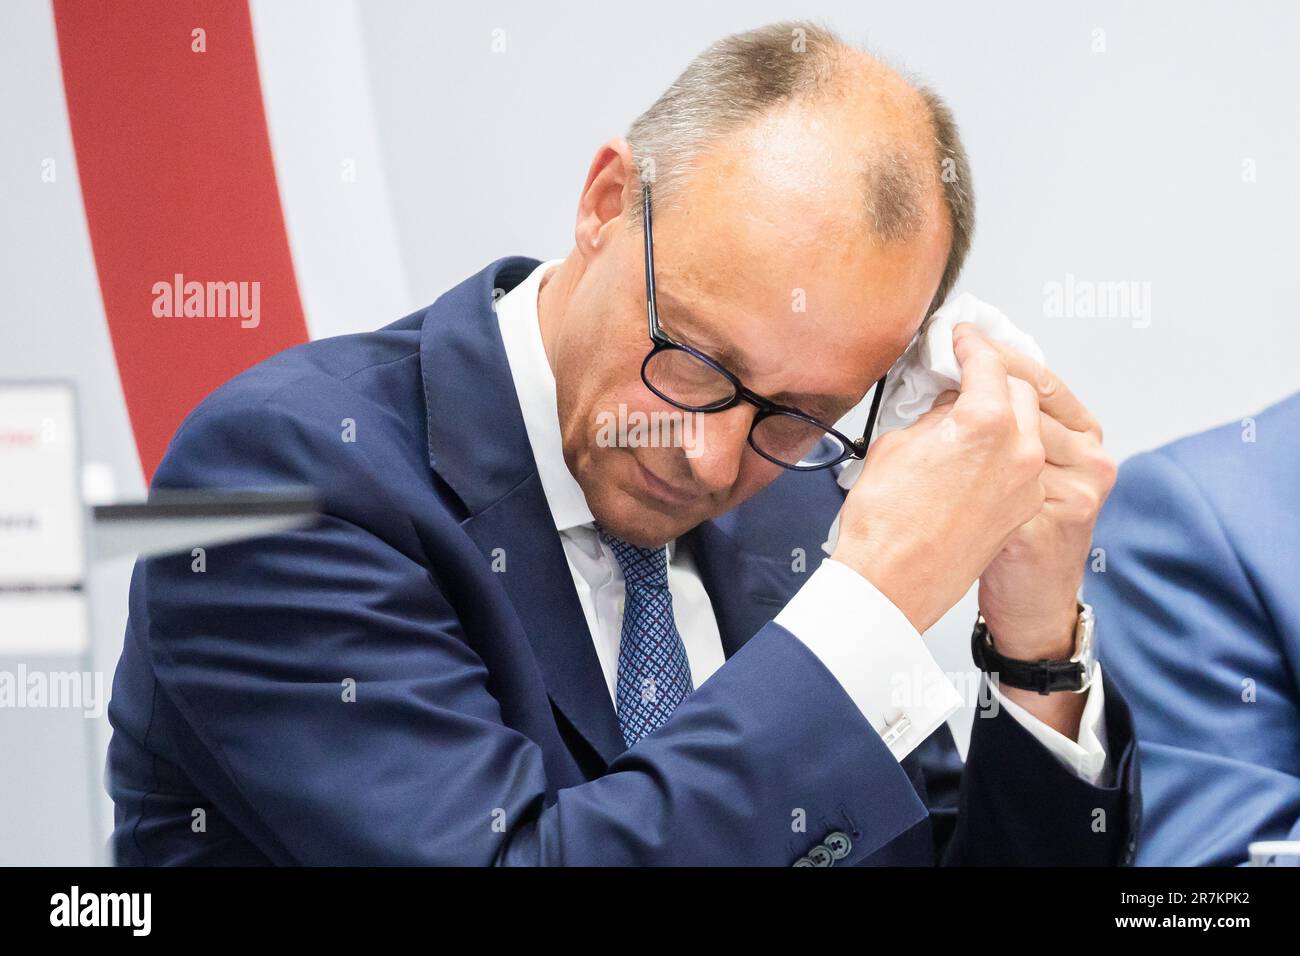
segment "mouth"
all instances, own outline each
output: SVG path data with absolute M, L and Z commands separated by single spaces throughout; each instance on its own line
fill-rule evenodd
M 646 495 L 660 503 L 679 507 L 697 501 L 700 496 L 697 492 L 685 490 L 668 482 L 654 474 L 640 462 L 636 460 L 636 465 L 642 489 Z

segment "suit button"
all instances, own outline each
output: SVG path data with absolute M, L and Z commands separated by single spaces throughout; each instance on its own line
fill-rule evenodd
M 848 856 L 852 848 L 852 842 L 844 832 L 836 831 L 825 838 L 824 845 L 831 853 L 834 860 L 839 861 Z
M 816 865 L 805 855 L 794 862 L 793 867 L 813 867 Z
M 832 852 L 828 847 L 823 844 L 812 848 L 808 853 L 807 857 L 815 867 L 829 867 L 833 865 L 834 859 Z

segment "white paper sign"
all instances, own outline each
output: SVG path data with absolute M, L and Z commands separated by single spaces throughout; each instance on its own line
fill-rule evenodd
M 79 459 L 74 392 L 70 385 L 55 383 L 0 383 L 0 589 L 72 587 L 81 584 L 84 575 L 83 514 L 79 483 Z

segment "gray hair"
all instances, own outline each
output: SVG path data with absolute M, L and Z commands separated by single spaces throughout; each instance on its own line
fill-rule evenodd
M 641 181 L 654 184 L 656 201 L 671 202 L 678 185 L 689 177 L 695 159 L 703 150 L 782 104 L 830 91 L 843 76 L 846 54 L 856 52 L 832 31 L 808 22 L 780 22 L 723 38 L 698 55 L 660 97 L 634 121 L 627 135 Z M 868 227 L 872 235 L 887 243 L 905 239 L 923 225 L 924 189 L 929 182 L 940 181 L 952 235 L 945 271 L 926 317 L 943 303 L 959 274 L 970 247 L 975 215 L 969 163 L 953 114 L 936 93 L 913 82 L 928 115 L 932 156 L 919 162 L 899 145 L 870 162 L 864 184 Z M 639 220 L 640 203 L 633 203 L 629 213 L 634 222 Z

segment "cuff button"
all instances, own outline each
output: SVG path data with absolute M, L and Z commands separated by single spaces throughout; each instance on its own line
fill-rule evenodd
M 827 836 L 823 842 L 824 846 L 829 850 L 834 860 L 839 861 L 848 856 L 852 848 L 852 843 L 848 835 L 840 831 L 836 831 Z
M 813 866 L 823 868 L 832 866 L 834 862 L 834 858 L 832 852 L 826 845 L 822 844 L 814 847 L 808 852 L 807 857 L 812 863 Z

